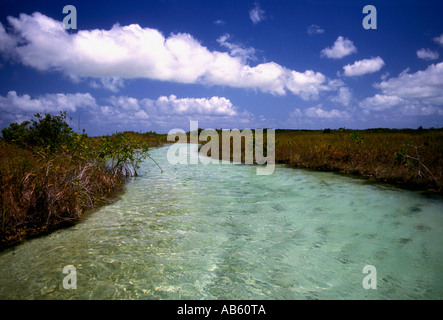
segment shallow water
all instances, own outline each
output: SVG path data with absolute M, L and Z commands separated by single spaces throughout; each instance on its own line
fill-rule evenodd
M 90 214 L 77 225 L 25 243 L 0 253 L 0 299 L 442 299 L 443 293 L 443 199 L 429 198 L 413 192 L 368 183 L 363 180 L 330 173 L 301 170 L 278 166 L 272 175 L 258 176 L 254 166 L 238 165 L 169 164 L 166 159 L 167 146 L 149 152 L 166 172 L 162 173 L 149 158 L 143 165 L 146 174 L 130 182 L 126 191 L 117 202 Z M 66 264 L 76 266 L 77 290 L 63 289 L 63 268 Z M 363 268 L 367 265 L 376 267 L 376 289 L 365 289 Z

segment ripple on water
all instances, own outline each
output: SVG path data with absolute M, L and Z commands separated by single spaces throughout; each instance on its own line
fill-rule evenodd
M 443 216 L 443 201 L 422 197 L 415 193 L 371 185 L 359 180 L 329 173 L 299 170 L 278 166 L 272 176 L 256 176 L 254 166 L 230 165 L 171 165 L 166 161 L 167 147 L 152 150 L 151 154 L 165 171 L 162 175 L 151 161 L 143 163 L 143 170 L 150 173 L 130 182 L 125 193 L 118 201 L 91 214 L 76 226 L 27 242 L 23 245 L 0 253 L 0 299 L 289 299 L 440 299 L 443 295 Z M 77 267 L 78 290 L 63 290 L 63 267 L 69 264 Z M 377 271 L 377 290 L 362 289 L 364 265 L 374 265 Z

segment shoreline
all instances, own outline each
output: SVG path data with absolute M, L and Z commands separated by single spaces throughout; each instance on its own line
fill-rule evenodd
M 434 190 L 425 188 L 419 185 L 409 185 L 404 181 L 390 181 L 378 180 L 371 176 L 363 175 L 356 173 L 346 172 L 338 170 L 318 168 L 302 167 L 291 165 L 284 163 L 278 162 L 275 164 L 283 165 L 289 168 L 299 170 L 306 170 L 316 172 L 320 172 L 331 173 L 348 177 L 361 180 L 368 184 L 378 185 L 401 190 L 406 191 L 416 192 L 424 196 L 429 197 L 443 198 L 443 191 Z
M 375 168 L 366 168 L 366 172 L 361 171 L 358 166 L 349 166 L 349 162 L 339 161 L 331 161 L 319 165 L 314 162 L 305 161 L 295 162 L 293 158 L 301 160 L 298 154 L 292 158 L 282 159 L 281 154 L 281 143 L 279 147 L 277 147 L 275 164 L 283 165 L 289 168 L 333 173 L 363 180 L 368 183 L 373 184 L 383 185 L 404 190 L 416 192 L 424 196 L 441 198 L 443 195 L 443 188 L 428 182 L 424 182 L 418 183 L 414 181 L 409 181 L 400 177 L 378 177 L 371 172 Z M 120 187 L 101 200 L 90 207 L 86 208 L 84 212 L 80 209 L 78 214 L 75 218 L 68 221 L 63 221 L 55 225 L 37 226 L 33 226 L 30 228 L 25 228 L 19 232 L 9 240 L 2 239 L 0 243 L 0 252 L 20 244 L 27 240 L 47 235 L 57 230 L 68 228 L 75 225 L 83 219 L 88 214 L 97 210 L 106 205 L 118 200 L 119 196 L 124 192 L 129 179 L 125 179 Z M 174 142 L 163 141 L 149 148 L 157 148 L 175 144 Z M 201 147 L 205 142 L 200 142 L 199 153 Z M 218 158 L 221 159 L 221 151 Z
M 432 195 L 443 196 L 443 130 L 387 130 L 383 129 L 352 130 L 345 129 L 341 130 L 275 130 L 275 164 L 282 164 L 293 168 L 338 173 L 364 179 L 370 182 L 385 184 L 402 189 Z M 219 160 L 222 156 L 222 139 L 219 137 Z M 242 142 L 241 148 L 242 156 L 242 163 L 244 163 L 245 146 Z M 233 160 L 232 148 L 231 144 L 230 160 Z M 210 141 L 203 141 L 203 145 Z
M 59 206 L 65 211 L 56 213 L 64 216 L 54 223 L 49 223 L 43 219 L 38 219 L 33 221 L 32 210 L 30 214 L 28 209 L 25 211 L 19 211 L 19 215 L 24 215 L 24 219 L 28 219 L 32 221 L 27 223 L 27 220 L 7 231 L 0 225 L 3 229 L 0 240 L 0 252 L 24 243 L 29 240 L 48 235 L 55 231 L 67 228 L 74 226 L 95 211 L 118 200 L 121 195 L 126 191 L 126 186 L 130 180 L 130 176 L 117 176 L 112 178 L 112 173 L 108 172 L 111 176 L 107 177 L 104 176 L 97 181 L 91 181 L 87 174 L 83 175 L 83 179 L 82 183 L 86 183 L 85 188 L 95 188 L 99 195 L 92 194 L 89 202 L 87 204 L 84 200 L 69 202 Z M 50 170 L 41 186 L 48 195 L 55 192 L 49 188 L 53 180 L 52 176 L 57 176 L 58 172 Z M 165 142 L 159 140 L 153 142 L 149 149 L 152 149 L 164 146 Z M 3 225 L 6 217 L 14 213 L 8 212 L 7 207 L 3 207 Z M 47 215 L 48 217 L 54 214 L 46 201 L 42 206 L 46 206 Z M 30 166 L 29 173 L 25 173 L 25 177 L 31 176 L 35 176 L 34 168 Z M 21 197 L 28 192 L 24 185 L 20 187 Z M 76 190 L 75 194 L 66 194 L 66 197 L 77 199 Z M 23 151 L 23 156 L 27 156 L 32 157 L 32 154 Z M 29 197 L 33 194 L 36 187 L 32 186 Z M 21 174 L 14 179 L 23 180 Z M 92 168 L 92 170 L 101 170 L 97 164 L 97 168 Z M 2 197 L 7 197 L 4 194 L 2 189 Z M 25 161 L 31 161 L 28 157 Z M 91 186 L 87 183 L 95 183 Z M 10 161 L 7 157 L 5 161 Z M 110 179 L 114 179 L 110 184 Z M 39 211 L 35 214 L 41 214 Z M 39 208 L 40 211 L 45 209 Z M 13 145 L 12 148 L 17 148 Z M 37 169 L 36 173 L 40 172 Z M 35 211 L 35 208 L 30 209 Z

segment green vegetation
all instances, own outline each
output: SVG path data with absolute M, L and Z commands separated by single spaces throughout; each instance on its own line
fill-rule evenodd
M 443 194 L 443 129 L 425 129 L 421 127 L 417 129 L 388 129 L 382 128 L 362 130 L 352 130 L 341 128 L 337 130 L 328 129 L 320 130 L 275 130 L 275 155 L 276 163 L 285 164 L 295 167 L 337 172 L 362 176 L 374 181 L 392 184 L 406 188 L 426 191 Z M 242 162 L 244 159 L 244 153 L 245 147 L 242 143 Z M 220 151 L 222 146 L 220 138 Z
M 86 211 L 110 202 L 123 188 L 128 177 L 139 175 L 139 163 L 148 156 L 148 148 L 166 143 L 166 136 L 150 132 L 144 133 L 126 132 L 100 137 L 89 137 L 84 133 L 76 133 L 68 126 L 65 112 L 58 115 L 35 115 L 36 119 L 18 124 L 14 123 L 2 130 L 3 137 L 0 141 L 0 248 L 22 241 L 26 238 L 48 232 L 56 228 L 71 225 L 80 219 Z M 422 128 L 398 130 L 384 129 L 350 130 L 342 128 L 338 130 L 275 130 L 275 162 L 295 167 L 353 174 L 369 178 L 374 181 L 390 183 L 410 188 L 443 194 L 443 130 Z M 222 154 L 221 130 L 217 130 L 220 140 L 220 158 Z M 241 160 L 245 160 L 245 146 L 243 142 Z M 252 129 L 253 144 L 249 146 L 252 151 L 255 141 L 255 133 Z M 268 147 L 264 144 L 264 156 Z M 268 141 L 265 132 L 264 142 Z M 231 158 L 233 151 L 231 142 Z
M 408 188 L 443 193 L 443 130 L 421 128 L 417 130 L 407 129 L 402 130 L 398 129 L 338 130 L 308 131 L 276 130 L 276 162 L 290 165 L 296 167 L 353 174 L 366 177 L 374 181 L 385 182 Z
M 38 120 L 25 121 L 20 124 L 12 123 L 9 128 L 2 129 L 2 134 L 5 141 L 13 143 L 21 147 L 36 147 L 47 148 L 49 151 L 54 152 L 61 147 L 65 147 L 74 141 L 74 134 L 72 130 L 66 122 L 67 117 L 65 112 L 60 112 L 60 115 L 54 116 L 47 114 L 44 116 L 38 113 L 34 115 Z
M 166 141 L 166 137 L 152 132 L 144 134 L 131 132 L 117 133 L 110 136 L 98 137 L 88 137 L 85 133 L 81 134 L 76 133 L 68 126 L 65 112 L 56 116 L 35 114 L 36 120 L 19 124 L 14 123 L 2 130 L 3 137 L 0 141 L 0 247 L 4 247 L 21 241 L 28 237 L 48 232 L 56 228 L 71 225 L 80 219 L 85 211 L 110 202 L 122 189 L 128 177 L 137 175 L 140 162 L 148 156 L 149 147 L 158 146 Z

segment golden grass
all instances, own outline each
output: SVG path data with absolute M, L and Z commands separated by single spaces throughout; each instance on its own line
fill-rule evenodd
M 349 173 L 370 178 L 372 180 L 391 183 L 405 187 L 424 190 L 429 190 L 442 193 L 443 189 L 442 173 L 443 169 L 443 131 L 432 130 L 414 131 L 405 130 L 381 132 L 366 130 L 364 131 L 333 131 L 327 134 L 321 131 L 305 132 L 277 132 L 276 137 L 277 146 L 276 151 L 276 159 L 278 163 L 285 163 L 291 166 Z M 352 133 L 356 134 L 363 140 L 353 139 Z
M 58 228 L 71 225 L 80 219 L 85 211 L 99 206 L 108 203 L 122 190 L 126 179 L 123 175 L 117 175 L 102 160 L 95 157 L 78 157 L 73 150 L 65 150 L 52 155 L 19 148 L 0 139 L 0 249 L 22 241 L 27 238 L 49 232 Z M 125 133 L 135 139 L 147 141 L 150 146 L 158 146 L 166 140 L 164 136 L 133 133 Z M 88 138 L 91 143 L 91 148 L 96 148 L 100 137 L 96 138 Z
M 443 130 L 391 130 L 387 129 L 347 130 L 339 130 L 275 130 L 275 155 L 276 163 L 285 164 L 295 167 L 338 172 L 362 176 L 374 181 L 389 183 L 411 189 L 425 190 L 430 192 L 443 194 Z M 244 144 L 241 151 L 244 152 Z

